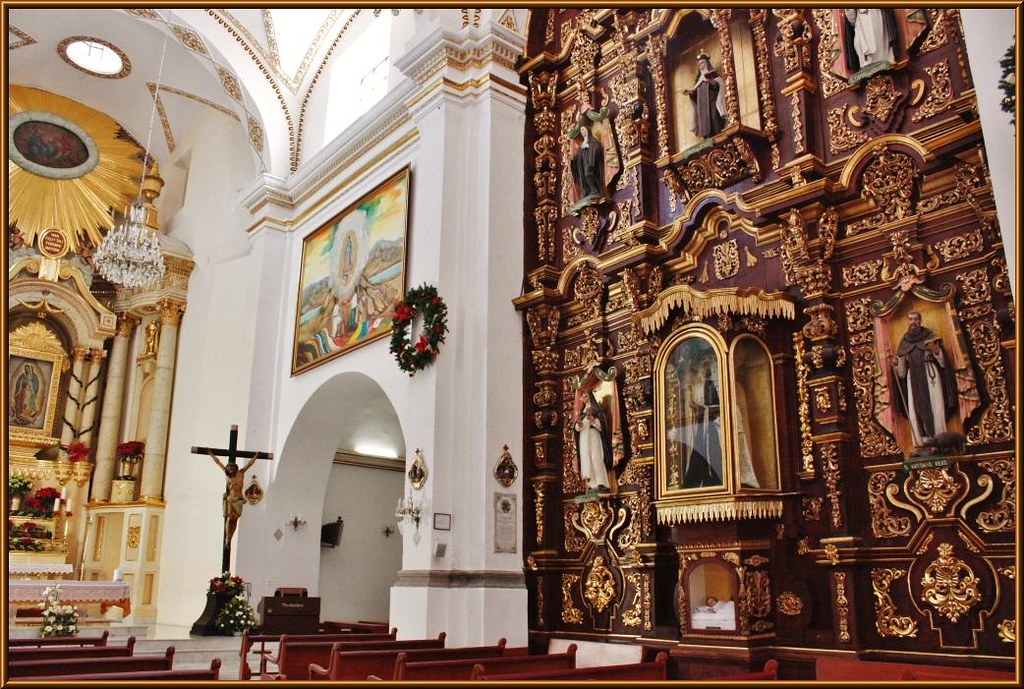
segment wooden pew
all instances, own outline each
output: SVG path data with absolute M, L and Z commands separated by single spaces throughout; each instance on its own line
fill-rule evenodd
M 667 679 L 667 653 L 659 652 L 654 661 L 628 664 L 608 665 L 569 669 L 501 674 L 484 674 L 482 665 L 473 671 L 472 680 L 483 680 L 519 682 L 543 680 L 579 681 L 583 680 L 638 681 L 663 681 Z
M 343 651 L 393 651 L 413 649 L 444 649 L 446 633 L 442 631 L 436 639 L 349 641 L 309 641 L 293 642 L 289 635 L 282 635 L 276 657 L 267 659 L 276 669 L 271 668 L 259 675 L 261 680 L 287 679 L 300 680 L 307 678 L 310 664 L 329 664 L 336 645 Z
M 352 680 L 359 681 L 394 677 L 399 654 L 406 653 L 407 662 L 419 662 L 475 658 L 479 659 L 504 656 L 506 641 L 503 637 L 495 646 L 483 646 L 429 649 L 401 649 L 358 651 L 335 650 L 331 652 L 329 665 L 325 667 L 315 663 L 308 667 L 308 680 Z
M 984 669 L 965 666 L 949 666 L 903 662 L 873 661 L 856 658 L 842 658 L 821 656 L 816 660 L 816 679 L 832 681 L 893 681 L 898 679 L 947 680 L 953 681 L 971 679 L 978 681 L 1003 679 L 1008 680 L 1015 680 L 1013 672 L 994 669 Z M 906 676 L 912 673 L 914 677 Z
M 777 679 L 778 667 L 778 660 L 770 659 L 765 662 L 762 670 L 743 673 L 737 673 L 714 677 L 706 678 L 706 681 L 739 681 L 762 680 L 773 680 Z
M 8 640 L 8 648 L 21 647 L 64 646 L 106 646 L 109 638 L 109 630 L 103 632 L 101 636 L 52 637 L 12 638 Z
M 76 658 L 111 657 L 126 657 L 133 656 L 136 640 L 135 636 L 130 636 L 124 646 L 55 646 L 33 647 L 16 647 L 8 650 L 8 658 L 13 661 L 43 659 Z
M 9 677 L 14 678 L 34 678 L 44 676 L 73 674 L 78 675 L 109 674 L 114 673 L 165 670 L 173 669 L 174 646 L 169 646 L 164 655 L 150 655 L 123 657 L 78 658 L 13 661 L 8 662 Z
M 349 632 L 367 634 L 373 634 L 388 633 L 389 629 L 387 622 L 374 622 L 360 621 L 356 622 L 338 621 L 323 621 L 322 626 L 325 633 L 340 633 Z M 396 627 L 391 631 L 397 631 Z
M 267 672 L 267 663 L 270 658 L 270 652 L 266 647 L 266 643 L 279 643 L 283 634 L 250 634 L 248 629 L 243 631 L 240 653 L 239 680 L 249 680 L 252 676 L 252 672 L 248 662 L 248 656 L 251 651 L 260 657 L 259 671 L 261 675 Z M 393 628 L 390 633 L 347 633 L 304 635 L 287 635 L 289 641 L 294 642 L 307 641 L 311 642 L 358 641 L 382 641 L 395 640 L 397 633 L 397 628 Z M 253 645 L 259 643 L 259 650 L 253 650 Z
M 121 680 L 135 684 L 155 680 L 166 680 L 170 681 L 185 680 L 219 680 L 220 669 L 222 662 L 220 658 L 214 658 L 209 669 L 199 668 L 104 673 L 84 674 L 53 675 L 33 677 L 33 681 L 44 681 L 58 683 L 73 681 Z
M 505 674 L 509 673 L 572 669 L 576 667 L 577 644 L 571 644 L 564 653 L 537 655 L 514 655 L 483 659 L 479 658 L 425 661 L 410 661 L 407 653 L 400 653 L 395 664 L 394 681 L 420 681 L 441 680 L 456 681 L 471 680 L 474 668 L 480 668 L 482 674 Z

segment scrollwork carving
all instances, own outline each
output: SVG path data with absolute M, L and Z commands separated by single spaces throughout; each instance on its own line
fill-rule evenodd
M 615 598 L 617 594 L 614 578 L 612 573 L 604 563 L 603 556 L 597 555 L 591 568 L 584 586 L 584 598 L 598 613 L 603 612 Z
M 848 87 L 847 82 L 831 72 L 833 62 L 840 50 L 840 39 L 833 20 L 832 9 L 811 9 L 820 38 L 818 44 L 818 61 L 822 92 L 825 98 L 830 98 Z
M 785 9 L 772 9 L 773 14 L 778 18 L 778 27 L 779 33 L 775 46 L 775 54 L 781 58 L 787 72 L 791 72 L 801 69 L 811 61 L 810 47 L 811 29 L 804 18 L 804 10 L 799 8 L 789 8 Z
M 534 493 L 535 522 L 536 534 L 536 545 L 541 546 L 544 539 L 544 523 L 545 501 L 545 487 L 543 481 L 535 479 L 533 483 Z
M 784 591 L 776 598 L 776 604 L 780 613 L 789 616 L 799 616 L 803 611 L 804 605 L 802 600 L 798 595 L 791 591 Z
M 849 127 L 847 123 L 847 114 L 848 104 L 844 104 L 839 107 L 828 110 L 827 121 L 829 133 L 829 145 L 831 154 L 836 155 L 856 147 L 867 141 L 869 137 L 866 132 L 857 131 Z
M 980 513 L 976 520 L 979 528 L 988 533 L 1014 531 L 1016 524 L 1016 485 L 1015 476 L 1016 468 L 1014 462 L 1007 458 L 979 462 L 979 466 L 995 475 L 1000 481 L 1003 487 L 1001 497 L 997 505 Z
M 835 443 L 822 443 L 819 448 L 823 474 L 825 478 L 831 510 L 831 522 L 833 527 L 837 529 L 842 527 L 843 523 L 841 503 L 842 490 L 839 488 L 841 477 L 838 449 Z
M 893 581 L 905 575 L 905 570 L 896 568 L 874 568 L 872 572 L 872 582 L 875 601 L 876 629 L 881 637 L 915 638 L 917 634 L 918 624 L 911 617 L 898 615 L 890 593 L 890 588 Z
M 972 254 L 981 252 L 984 248 L 983 240 L 979 230 L 975 229 L 964 233 L 950 237 L 936 243 L 935 247 L 944 260 L 948 262 L 968 257 Z
M 760 182 L 762 177 L 759 165 L 748 143 L 740 137 L 732 137 L 716 145 L 708 151 L 697 154 L 678 167 L 674 174 L 665 174 L 665 182 L 673 192 L 685 199 L 706 188 L 723 188 L 749 176 Z
M 842 273 L 843 288 L 858 287 L 878 281 L 882 267 L 882 259 L 873 259 L 850 266 L 843 267 Z
M 1001 348 L 999 340 L 999 328 L 994 315 L 990 315 L 985 319 L 969 324 L 967 329 L 979 364 L 984 372 L 985 385 L 989 398 L 989 404 L 976 424 L 967 431 L 967 441 L 971 444 L 1007 440 L 1012 440 L 1013 436 L 1009 397 L 1006 384 L 1006 375 L 1001 356 Z
M 737 241 L 733 239 L 718 244 L 713 247 L 714 267 L 716 276 L 719 280 L 723 280 L 731 278 L 738 274 L 740 267 L 740 261 Z
M 802 461 L 800 475 L 803 480 L 813 480 L 815 474 L 813 449 L 814 445 L 811 432 L 809 400 L 807 381 L 810 373 L 809 368 L 805 362 L 805 353 L 804 336 L 802 332 L 793 333 L 794 351 L 794 358 L 797 376 L 798 410 L 801 444 L 801 455 Z
M 583 265 L 579 270 L 574 287 L 574 298 L 583 308 L 587 320 L 601 317 L 601 304 L 604 291 L 604 286 L 599 271 L 588 263 Z
M 878 121 L 883 123 L 888 121 L 895 109 L 895 104 L 904 94 L 896 89 L 891 74 L 882 74 L 872 78 L 867 81 L 864 111 L 872 116 Z
M 905 489 L 908 494 L 934 514 L 940 514 L 944 512 L 948 504 L 957 497 L 965 487 L 958 478 L 959 474 L 951 475 L 947 467 L 941 468 L 927 468 L 916 471 L 906 480 Z
M 891 150 L 885 145 L 879 145 L 872 151 L 873 159 L 862 173 L 863 196 L 873 201 L 880 210 L 887 221 L 898 220 L 908 216 L 911 206 L 911 198 L 917 173 L 917 169 L 909 155 Z
M 982 601 L 983 597 L 979 587 L 979 581 L 970 566 L 954 555 L 952 543 L 943 543 L 938 546 L 938 557 L 926 567 L 921 583 L 922 587 L 921 599 L 933 607 L 951 622 L 955 623 L 973 607 Z
M 920 46 L 919 51 L 922 54 L 936 49 L 946 44 L 948 40 L 948 18 L 945 9 L 931 9 L 926 10 L 929 20 L 930 27 L 927 36 Z
M 953 101 L 953 90 L 950 77 L 948 61 L 944 60 L 924 69 L 931 79 L 931 87 L 925 100 L 911 119 L 916 123 L 941 113 L 949 109 Z
M 871 516 L 872 532 L 876 538 L 894 538 L 909 535 L 911 523 L 908 517 L 894 515 L 886 503 L 885 497 L 889 488 L 894 487 L 891 482 L 895 479 L 895 471 L 885 471 L 872 474 L 868 483 L 868 493 Z
M 833 573 L 836 596 L 836 609 L 838 617 L 838 635 L 839 641 L 846 643 L 850 642 L 849 621 L 849 602 L 847 597 L 845 584 L 846 580 L 846 573 L 837 571 Z
M 572 595 L 572 589 L 577 586 L 581 578 L 579 575 L 567 574 L 562 574 L 562 621 L 566 624 L 581 624 L 583 621 L 582 611 L 575 607 Z

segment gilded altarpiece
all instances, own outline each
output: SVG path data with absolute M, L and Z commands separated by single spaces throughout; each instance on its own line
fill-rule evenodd
M 639 642 L 671 651 L 670 677 L 696 679 L 757 668 L 785 646 L 780 677 L 813 679 L 816 648 L 843 648 L 866 658 L 933 661 L 937 654 L 970 654 L 985 667 L 1011 668 L 1015 638 L 1016 465 L 1014 458 L 1015 315 L 957 9 L 892 10 L 899 31 L 891 58 L 849 69 L 839 10 L 803 8 L 533 11 L 522 75 L 528 85 L 524 294 L 514 301 L 527 323 L 526 402 L 527 554 L 532 644 L 554 636 Z M 617 373 L 604 473 L 581 469 L 579 381 L 593 368 Z

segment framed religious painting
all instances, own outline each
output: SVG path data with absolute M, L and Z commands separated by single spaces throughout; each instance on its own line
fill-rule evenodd
M 410 169 L 404 168 L 311 233 L 303 241 L 291 371 L 295 375 L 390 334 L 392 329 L 394 305 L 404 297 L 409 213 Z
M 40 323 L 31 322 L 13 331 L 10 336 L 8 368 L 8 412 L 9 438 L 13 444 L 23 443 L 30 446 L 44 446 L 57 442 L 54 436 L 62 374 L 66 366 L 67 358 L 55 334 Z

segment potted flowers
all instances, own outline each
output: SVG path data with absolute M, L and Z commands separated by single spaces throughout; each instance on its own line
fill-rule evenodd
M 218 577 L 211 578 L 209 584 L 208 593 L 234 597 L 245 594 L 246 588 L 245 581 L 240 577 L 231 575 L 229 571 L 225 571 Z
M 256 623 L 254 610 L 244 596 L 235 596 L 222 607 L 217 617 L 216 626 L 223 634 L 241 635 L 244 630 L 252 628 Z
M 135 440 L 121 443 L 117 446 L 116 455 L 119 461 L 119 471 L 118 480 L 134 480 L 135 465 L 142 460 L 144 452 L 145 446 L 142 441 Z
M 54 637 L 75 636 L 78 632 L 78 616 L 77 607 L 70 605 L 62 605 L 59 599 L 61 587 L 57 585 L 52 587 L 47 587 L 43 592 L 43 602 L 39 604 L 42 611 L 42 618 L 41 637 Z
M 22 498 L 32 489 L 33 484 L 30 479 L 21 476 L 9 475 L 8 490 L 10 503 L 9 504 L 10 511 L 14 512 L 20 509 Z
M 89 452 L 89 448 L 84 443 L 78 442 L 74 442 L 67 446 L 67 453 L 69 461 L 73 463 L 87 460 Z

